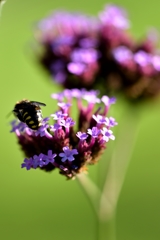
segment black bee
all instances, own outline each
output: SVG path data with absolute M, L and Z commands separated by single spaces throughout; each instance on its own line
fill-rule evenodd
M 46 106 L 46 104 L 39 102 L 35 101 L 31 101 L 24 99 L 23 101 L 17 102 L 12 112 L 20 121 L 26 123 L 28 127 L 32 129 L 33 130 L 37 130 L 42 124 L 43 117 L 42 116 L 42 112 L 40 106 Z

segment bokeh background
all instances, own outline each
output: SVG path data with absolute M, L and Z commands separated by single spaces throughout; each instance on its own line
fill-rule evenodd
M 27 171 L 19 167 L 23 160 L 23 155 L 16 142 L 15 134 L 10 134 L 10 127 L 8 123 L 14 117 L 6 118 L 6 116 L 13 108 L 16 101 L 25 98 L 45 102 L 48 106 L 42 110 L 45 117 L 55 109 L 55 102 L 50 98 L 50 94 L 55 91 L 60 91 L 60 87 L 54 85 L 47 80 L 48 77 L 36 62 L 34 52 L 33 30 L 37 21 L 48 14 L 53 9 L 62 9 L 78 11 L 95 15 L 101 10 L 107 2 L 104 0 L 84 1 L 62 0 L 54 1 L 30 0 L 26 1 L 18 0 L 8 0 L 4 6 L 0 22 L 0 80 L 1 84 L 0 91 L 0 124 L 1 128 L 0 141 L 0 232 L 0 239 L 9 240 L 15 240 L 19 239 L 28 240 L 49 240 L 53 239 L 60 240 L 68 239 L 81 240 L 90 240 L 94 239 L 95 220 L 90 206 L 77 182 L 78 181 L 67 181 L 55 171 L 49 174 L 36 170 Z M 160 240 L 160 234 L 160 120 L 160 102 L 158 99 L 154 104 L 150 104 L 143 111 L 140 123 L 140 131 L 119 200 L 117 212 L 117 240 Z M 160 30 L 160 4 L 159 0 L 146 1 L 146 0 L 135 1 L 125 0 L 119 0 L 112 2 L 118 4 L 127 9 L 132 25 L 131 30 L 135 37 L 142 38 L 149 27 L 154 26 Z M 89 173 L 92 178 L 96 177 L 97 166 L 92 166 L 89 170 Z M 107 154 L 104 158 L 107 162 Z

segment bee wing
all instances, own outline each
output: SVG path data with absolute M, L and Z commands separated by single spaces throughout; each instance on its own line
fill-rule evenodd
M 35 101 L 31 101 L 29 102 L 35 105 L 42 106 L 46 106 L 46 104 L 44 103 L 39 102 Z

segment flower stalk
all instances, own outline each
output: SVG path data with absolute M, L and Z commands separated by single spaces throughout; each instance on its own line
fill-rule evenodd
M 96 215 L 97 222 L 96 223 L 96 240 L 116 240 L 116 211 L 117 205 L 119 198 L 123 185 L 126 174 L 132 155 L 136 141 L 139 130 L 139 117 L 136 111 L 126 108 L 125 120 L 121 126 L 117 139 L 110 163 L 102 191 L 94 184 L 89 179 L 85 177 L 84 182 L 81 178 L 77 179 L 81 182 L 83 189 L 91 202 L 93 208 Z M 85 184 L 86 182 L 90 182 L 90 184 Z
M 111 158 L 108 171 L 107 174 L 104 184 L 103 191 L 103 197 L 101 198 L 100 205 L 100 211 L 99 213 L 102 219 L 112 219 L 115 213 L 115 211 L 117 204 L 123 185 L 127 170 L 132 157 L 132 155 L 136 142 L 139 130 L 139 116 L 135 108 L 130 109 L 130 105 L 126 110 L 125 119 L 123 119 L 115 145 L 114 151 Z M 104 200 L 106 197 L 110 203 L 109 208 L 106 204 Z

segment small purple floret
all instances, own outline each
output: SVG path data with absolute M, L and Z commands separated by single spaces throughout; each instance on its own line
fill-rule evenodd
M 120 46 L 120 47 L 115 48 L 112 53 L 113 53 L 113 55 L 116 61 L 120 63 L 128 63 L 129 60 L 133 60 L 133 53 L 128 48 L 124 46 Z
M 10 132 L 16 132 L 17 130 L 21 132 L 23 132 L 27 126 L 26 124 L 22 122 L 17 122 L 19 121 L 15 120 L 11 122 L 11 124 L 12 128 Z
M 64 110 L 68 110 L 68 109 L 72 104 L 69 103 L 59 102 L 57 105 Z
M 104 124 L 108 126 L 109 124 L 109 119 L 108 118 L 101 115 L 94 115 L 92 116 L 95 121 L 99 124 Z
M 114 97 L 109 98 L 109 97 L 104 95 L 101 99 L 101 101 L 106 105 L 104 106 L 110 107 L 111 104 L 115 104 L 116 100 L 116 98 Z
M 42 137 L 46 135 L 46 129 L 50 126 L 47 124 L 48 125 L 44 124 L 46 125 L 42 125 L 35 133 L 36 136 L 40 135 Z
M 110 117 L 109 120 L 109 127 L 113 127 L 117 125 L 118 125 L 118 124 L 113 117 Z
M 103 135 L 103 140 L 106 142 L 110 141 L 108 140 L 110 139 L 115 140 L 115 136 L 114 136 L 112 131 L 107 129 L 106 127 L 103 127 L 103 131 L 102 129 L 101 132 Z
M 93 137 L 93 138 L 97 138 L 101 132 L 100 131 L 97 127 L 92 127 L 92 129 L 88 129 L 87 133 Z
M 32 166 L 32 162 L 33 164 L 32 159 L 32 158 L 27 159 L 26 157 L 24 160 L 24 164 L 23 162 L 21 165 L 22 168 L 26 168 L 26 170 L 30 170 Z
M 39 156 L 35 155 L 33 157 L 32 162 L 32 166 L 35 170 L 37 167 L 42 167 L 44 164 L 43 160 L 44 154 L 41 153 Z
M 160 56 L 153 56 L 152 59 L 152 63 L 155 69 L 155 70 L 160 71 Z
M 50 119 L 49 117 L 45 117 L 47 118 L 43 118 L 43 124 L 47 123 Z
M 83 74 L 84 70 L 85 72 L 86 66 L 84 63 L 80 63 L 76 62 L 77 63 L 73 62 L 70 62 L 67 66 L 68 71 L 73 74 L 78 75 L 79 75 Z
M 66 120 L 62 119 L 60 121 L 60 125 L 66 127 L 64 128 L 69 128 L 75 125 L 75 123 L 72 118 L 68 117 Z
M 37 136 L 39 135 L 41 137 L 45 136 L 49 138 L 52 138 L 52 136 L 47 130 L 48 127 L 49 129 L 49 125 L 47 124 L 45 124 L 41 126 L 35 133 L 36 137 Z
M 69 147 L 63 147 L 63 149 L 64 153 L 60 153 L 59 156 L 62 157 L 61 161 L 64 162 L 67 160 L 72 162 L 75 158 L 72 156 L 78 154 L 78 153 L 77 149 L 69 149 Z
M 50 126 L 50 131 L 53 131 L 54 132 L 62 128 L 62 126 L 60 124 L 56 123 L 54 125 Z
M 62 101 L 64 98 L 63 92 L 59 93 L 55 93 L 51 94 L 51 96 L 53 99 L 57 99 L 58 101 Z
M 54 153 L 55 154 L 52 154 L 52 150 L 48 150 L 48 155 L 45 155 L 43 158 L 44 162 L 45 160 L 45 165 L 48 165 L 50 163 L 54 164 L 54 160 L 55 162 L 54 158 L 58 155 Z
M 87 139 L 88 135 L 85 133 L 79 132 L 78 131 L 76 135 L 80 140 L 84 140 Z
M 82 91 L 76 88 L 74 90 L 73 88 L 71 92 L 72 96 L 72 97 L 77 98 L 78 98 L 78 99 L 82 97 Z
M 143 51 L 140 51 L 134 54 L 134 58 L 135 62 L 139 64 L 140 66 L 144 67 L 150 64 L 151 64 L 151 55 Z
M 95 91 L 91 91 L 89 92 L 85 92 L 84 96 L 83 94 L 83 100 L 84 98 L 87 102 L 95 104 L 96 103 L 100 103 L 100 99 L 98 97 L 97 99 L 96 92 Z
M 51 116 L 52 116 L 54 120 L 60 120 L 67 116 L 69 114 L 65 113 L 62 113 L 62 111 L 58 111 L 54 114 L 51 114 Z
M 78 48 L 76 49 L 72 52 L 71 57 L 72 61 L 76 63 L 84 63 L 88 64 L 94 62 L 98 59 L 99 56 L 98 51 L 92 48 L 85 49 L 81 48 Z

